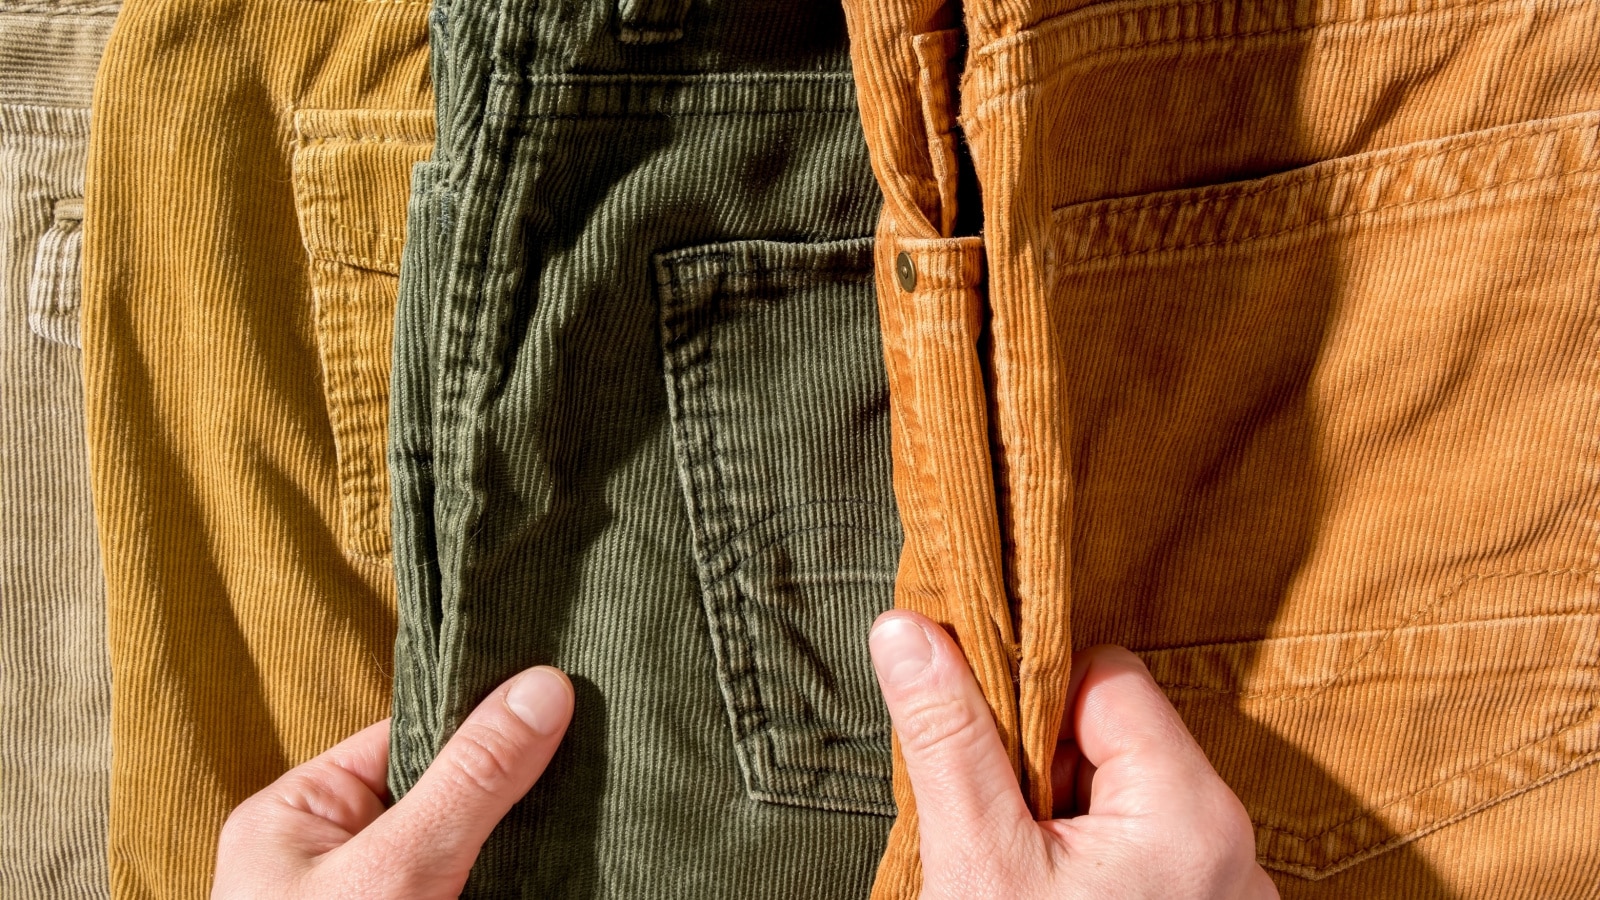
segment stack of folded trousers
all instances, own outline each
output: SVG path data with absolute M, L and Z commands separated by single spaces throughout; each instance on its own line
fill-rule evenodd
M 118 7 L 92 0 L 55 2 L 4 1 L 0 3 L 0 599 L 0 896 L 8 898 L 106 897 L 105 828 L 110 761 L 110 675 L 105 645 L 105 600 L 84 443 L 82 370 L 79 333 L 80 261 L 90 98 L 95 69 Z
M 392 444 L 400 617 L 390 781 L 402 795 L 465 716 L 492 687 L 534 661 L 562 667 L 577 686 L 576 716 L 549 771 L 488 841 L 467 890 L 469 896 L 861 897 L 868 891 L 892 814 L 889 725 L 871 677 L 863 638 L 874 616 L 890 605 L 900 534 L 891 491 L 887 394 L 872 288 L 871 230 L 880 209 L 855 104 L 842 12 L 799 0 L 696 5 L 681 1 L 562 5 L 516 0 L 438 3 L 432 19 L 439 139 L 433 158 L 416 171 L 397 325 Z

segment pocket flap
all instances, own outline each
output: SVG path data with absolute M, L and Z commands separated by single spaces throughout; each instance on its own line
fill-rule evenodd
M 80 317 L 82 226 L 84 203 L 82 198 L 59 199 L 54 205 L 52 224 L 38 242 L 28 292 L 28 320 L 31 330 L 42 338 L 74 347 L 81 347 L 79 324 Z
M 299 142 L 294 157 L 294 186 L 303 242 L 312 258 L 398 276 L 404 240 L 411 168 L 430 154 L 433 134 L 432 114 L 421 111 L 303 110 L 294 115 Z

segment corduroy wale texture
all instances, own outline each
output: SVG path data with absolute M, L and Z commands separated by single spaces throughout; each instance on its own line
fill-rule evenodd
M 866 135 L 886 201 L 875 251 L 893 412 L 896 489 L 907 537 L 896 601 L 952 624 L 976 670 L 1037 815 L 1050 816 L 1049 768 L 1063 711 L 1069 647 L 1116 641 L 1140 652 L 1256 824 L 1258 855 L 1285 897 L 1595 897 L 1600 873 L 1600 601 L 1596 589 L 1600 345 L 1600 6 L 1592 2 L 1143 0 L 1105 4 L 846 0 Z M 878 898 L 914 896 L 920 883 L 912 795 L 897 776 L 898 819 L 874 892 Z M 967 166 L 980 189 L 982 232 L 962 228 L 961 170 Z
M 104 583 L 96 539 L 85 441 L 79 324 L 81 227 L 91 83 L 116 10 L 115 5 L 90 2 L 31 3 L 0 1 L 0 305 L 0 626 L 0 864 L 0 896 L 8 898 L 100 898 L 106 896 L 105 829 L 110 771 L 110 678 L 105 643 Z
M 871 230 L 880 210 L 854 100 L 842 13 L 802 0 L 706 3 L 442 1 L 432 14 L 439 139 L 434 157 L 416 172 L 398 316 L 391 449 L 401 630 L 398 646 L 390 782 L 403 794 L 474 705 L 501 680 L 534 663 L 560 665 L 577 685 L 576 716 L 547 774 L 488 840 L 465 893 L 472 897 L 860 897 L 867 893 L 891 818 L 889 723 L 872 680 L 864 639 L 874 615 L 890 606 L 900 534 L 891 491 L 887 395 L 872 288 Z
M 116 23 L 96 90 L 85 215 L 84 350 L 94 494 L 106 567 L 114 702 L 110 858 L 112 894 L 118 898 L 198 898 L 208 894 L 218 833 L 230 809 L 284 772 L 386 714 L 395 630 L 385 457 L 392 325 L 410 168 L 428 155 L 433 137 L 425 4 L 403 0 L 132 0 Z

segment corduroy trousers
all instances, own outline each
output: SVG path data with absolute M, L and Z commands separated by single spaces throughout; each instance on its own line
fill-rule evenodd
M 0 328 L 0 680 L 0 896 L 10 898 L 97 898 L 106 896 L 105 830 L 110 764 L 110 678 L 105 643 L 104 583 L 95 533 L 84 432 L 79 324 L 81 227 L 92 80 L 116 10 L 115 4 L 87 2 L 35 3 L 0 1 Z
M 219 830 L 232 808 L 280 774 L 386 714 L 395 628 L 389 541 L 386 447 L 390 346 L 410 167 L 428 154 L 432 137 L 425 5 L 408 0 L 131 0 L 115 26 L 96 90 L 84 228 L 84 351 L 94 498 L 106 568 L 113 690 L 110 876 L 116 898 L 199 898 L 208 895 Z
M 1258 855 L 1285 897 L 1595 897 L 1600 885 L 1600 529 L 1600 368 L 1600 3 L 1509 0 L 1362 3 L 1345 0 L 1141 0 L 1093 5 L 1064 0 L 846 0 L 866 136 L 886 199 L 875 252 L 895 429 L 896 490 L 907 538 L 896 600 L 951 625 L 972 661 L 1035 813 L 1051 816 L 1050 767 L 1062 721 L 1071 649 L 1112 641 L 1139 651 L 1255 823 Z M 913 796 L 897 776 L 900 810 L 874 895 L 914 897 L 920 884 Z
M 403 794 L 474 705 L 502 679 L 533 663 L 561 666 L 577 685 L 576 716 L 546 776 L 488 839 L 467 896 L 655 898 L 860 897 L 868 891 L 892 814 L 889 725 L 873 682 L 864 638 L 874 616 L 890 605 L 900 534 L 891 491 L 887 396 L 872 289 L 871 229 L 880 208 L 857 115 L 841 12 L 798 0 L 727 4 L 443 0 L 432 14 L 439 144 L 415 177 L 397 327 L 391 444 L 400 623 L 390 780 Z

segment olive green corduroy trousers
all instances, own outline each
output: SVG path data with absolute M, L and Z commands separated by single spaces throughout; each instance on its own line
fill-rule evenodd
M 402 794 L 478 699 L 525 665 L 552 663 L 570 672 L 577 689 L 576 717 L 548 774 L 488 841 L 467 891 L 468 896 L 861 898 L 869 888 L 891 817 L 889 725 L 871 677 L 864 638 L 874 615 L 889 606 L 901 537 L 891 491 L 886 387 L 871 280 L 871 230 L 880 208 L 856 111 L 841 12 L 798 0 L 739 4 L 591 3 L 575 9 L 509 0 L 436 5 L 432 22 L 439 139 L 433 159 L 416 170 L 398 315 L 391 445 L 400 618 L 391 776 Z

